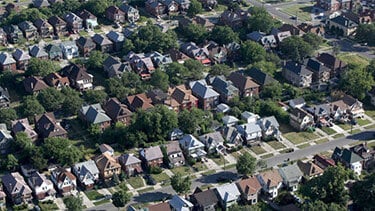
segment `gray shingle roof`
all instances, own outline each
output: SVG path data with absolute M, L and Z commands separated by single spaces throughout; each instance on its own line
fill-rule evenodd
M 37 45 L 36 45 L 29 47 L 29 52 L 32 57 L 40 58 L 41 57 L 47 57 L 48 55 L 45 50 Z
M 20 61 L 30 60 L 30 55 L 28 54 L 29 53 L 20 49 L 16 49 L 16 51 L 12 54 L 15 60 Z
M 97 104 L 95 104 L 87 106 L 83 106 L 81 109 L 82 114 L 84 115 L 87 121 L 93 124 L 96 124 L 104 122 L 111 121 L 110 117 L 107 116 L 99 103 Z
M 0 55 L 0 64 L 5 65 L 12 64 L 16 62 L 12 57 L 12 56 L 5 52 L 1 52 Z
M 191 89 L 193 93 L 204 99 L 215 97 L 217 97 L 220 95 L 210 87 L 206 85 L 204 85 L 201 81 L 197 81 L 193 83 L 192 84 Z
M 110 31 L 106 36 L 113 42 L 121 42 L 125 40 L 125 37 L 123 33 L 116 32 L 114 31 Z

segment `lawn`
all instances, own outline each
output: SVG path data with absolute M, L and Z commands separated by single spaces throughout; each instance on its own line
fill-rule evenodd
M 367 115 L 371 117 L 371 118 L 375 118 L 375 110 L 366 110 L 365 113 Z
M 204 163 L 200 162 L 198 162 L 191 167 L 197 172 L 199 172 L 207 169 L 207 167 Z
M 224 157 L 223 157 L 221 154 L 219 158 L 214 157 L 216 158 L 209 158 L 212 159 L 217 165 L 221 166 L 224 165 L 224 162 L 228 163 L 228 161 L 226 161 Z
M 207 171 L 201 174 L 204 176 L 206 176 L 211 175 L 216 173 L 216 171 L 212 169 Z
M 357 119 L 356 122 L 357 120 L 357 124 L 359 124 L 361 126 L 367 125 L 371 123 L 371 121 L 367 119 Z
M 354 53 L 342 53 L 338 55 L 338 58 L 342 60 L 347 62 L 348 64 L 357 65 L 361 67 L 365 67 L 369 64 L 369 60 L 366 58 Z
M 91 191 L 86 191 L 85 193 L 87 197 L 91 200 L 97 200 L 103 198 L 104 196 L 95 190 L 89 190 Z
M 284 146 L 281 142 L 277 141 L 270 141 L 265 143 L 269 144 L 272 148 L 274 148 L 276 150 L 280 149 L 285 148 L 285 144 Z
M 112 202 L 108 199 L 103 199 L 105 200 L 99 200 L 101 201 L 94 202 L 95 207 L 96 206 L 108 203 Z
M 333 136 L 331 136 L 335 139 L 337 139 L 345 136 L 346 135 L 340 133 L 338 134 L 337 134 Z
M 369 148 L 375 148 L 375 142 L 368 142 L 367 145 Z
M 286 124 L 280 123 L 280 130 L 283 134 L 293 132 L 297 131 L 296 130 L 288 124 Z
M 191 169 L 189 167 L 185 166 L 179 166 L 181 167 L 176 167 L 170 170 L 175 174 L 179 173 L 183 175 L 189 174 L 191 173 Z
M 140 194 L 145 193 L 145 192 L 149 192 L 154 190 L 154 187 L 149 187 L 136 191 Z
M 292 132 L 290 133 L 284 134 L 285 139 L 286 138 L 294 144 L 298 144 L 306 142 L 306 141 L 316 139 L 320 137 L 314 133 L 306 132 Z
M 274 156 L 273 155 L 272 153 L 268 153 L 270 154 L 266 154 L 260 157 L 263 159 L 266 159 Z
M 355 129 L 350 132 L 349 130 L 349 133 L 354 134 L 360 133 L 362 131 L 359 129 Z
M 346 130 L 350 130 L 351 126 L 352 125 L 346 124 L 337 124 L 338 126 L 342 128 L 342 129 L 348 131 Z
M 294 4 L 286 6 L 281 8 L 281 11 L 288 14 L 292 16 L 297 16 L 298 18 L 299 19 L 305 21 L 311 21 L 311 16 L 312 4 L 307 4 L 307 3 L 305 4 Z
M 309 143 L 306 143 L 304 144 L 296 146 L 301 149 L 311 146 Z
M 316 144 L 320 144 L 325 143 L 329 141 L 327 138 L 325 138 L 315 141 Z
M 38 204 L 42 211 L 58 210 L 59 209 L 56 204 L 52 201 L 45 201 L 47 202 L 42 202 Z
M 233 164 L 227 165 L 226 164 L 224 171 L 226 168 L 226 170 L 234 168 L 236 168 L 236 164 L 234 162 Z
M 137 177 L 130 177 L 130 178 L 126 180 L 134 189 L 137 189 L 145 186 L 143 179 L 141 177 L 135 176 Z
M 255 153 L 256 155 L 257 153 L 257 155 L 266 153 L 266 151 L 260 146 L 251 146 L 249 149 Z
M 366 126 L 365 125 L 365 129 L 374 129 L 375 128 L 375 124 L 370 125 Z
M 333 134 L 337 133 L 335 130 L 329 127 L 322 127 L 321 130 L 325 132 L 325 133 L 329 135 L 333 135 Z
M 166 181 L 170 179 L 168 175 L 164 172 L 163 172 L 159 174 L 153 174 L 152 177 L 154 178 L 157 183 L 162 183 L 160 182 Z

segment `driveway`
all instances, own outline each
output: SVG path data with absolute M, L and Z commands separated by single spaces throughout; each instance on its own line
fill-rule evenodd
M 83 205 L 87 207 L 88 208 L 94 207 L 95 206 L 84 193 L 85 192 L 80 192 L 80 196 L 82 197 L 83 201 Z

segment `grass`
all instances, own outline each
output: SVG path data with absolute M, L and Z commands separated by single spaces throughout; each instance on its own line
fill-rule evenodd
M 202 171 L 207 169 L 207 167 L 204 163 L 200 162 L 198 162 L 192 166 L 195 171 L 198 172 Z
M 38 204 L 42 211 L 58 210 L 59 209 L 57 205 L 52 201 L 48 201 L 46 202 L 42 202 Z
M 204 176 L 206 176 L 211 175 L 216 173 L 216 171 L 212 169 L 207 171 L 201 174 Z
M 367 145 L 369 148 L 375 148 L 375 142 L 368 142 Z
M 228 163 L 228 161 L 225 161 L 225 159 L 221 154 L 219 158 L 214 157 L 216 158 L 211 158 L 216 164 L 220 166 L 224 165 L 224 162 Z
M 346 135 L 340 133 L 338 134 L 337 134 L 333 136 L 331 136 L 335 139 L 337 139 L 345 136 Z
M 352 125 L 347 124 L 344 124 L 340 123 L 341 124 L 337 124 L 338 126 L 342 128 L 342 129 L 348 131 L 346 130 L 350 130 L 351 126 Z
M 350 147 L 358 145 L 362 143 L 361 141 L 356 141 L 358 142 L 350 143 L 349 145 Z
M 285 148 L 285 144 L 284 146 L 281 142 L 277 141 L 270 141 L 266 143 L 268 144 L 273 148 L 277 150 L 280 149 Z
M 325 143 L 329 141 L 329 139 L 325 138 L 315 141 L 316 144 L 320 144 Z
M 292 132 L 290 133 L 284 134 L 285 139 L 286 138 L 294 144 L 298 144 L 306 142 L 306 141 L 316 139 L 320 137 L 314 133 L 306 132 Z
M 339 55 L 338 53 L 338 58 L 350 64 L 362 67 L 362 68 L 366 67 L 369 63 L 369 60 L 366 58 L 354 53 L 340 53 Z
M 285 148 L 287 149 L 284 149 L 278 152 L 282 154 L 287 153 L 289 152 L 290 148 Z
M 163 172 L 159 174 L 153 174 L 152 176 L 155 180 L 157 183 L 158 183 L 169 180 L 170 179 L 168 175 L 164 172 Z
M 365 114 L 372 118 L 375 118 L 375 110 L 367 110 L 366 109 Z
M 320 154 L 321 155 L 325 157 L 326 157 L 330 158 L 332 154 L 333 153 L 329 151 L 325 151 L 318 154 Z
M 103 199 L 105 200 L 99 200 L 101 201 L 94 202 L 95 207 L 96 206 L 108 203 L 112 202 L 108 199 Z
M 361 126 L 367 125 L 371 123 L 371 121 L 367 119 L 357 119 L 356 122 L 357 120 L 357 124 L 359 124 Z
M 274 156 L 273 155 L 272 153 L 268 153 L 270 154 L 266 154 L 260 157 L 263 159 L 266 159 Z
M 91 191 L 86 191 L 85 193 L 87 197 L 91 200 L 97 200 L 103 198 L 104 196 L 95 190 L 89 190 Z
M 280 10 L 292 16 L 297 16 L 298 18 L 299 19 L 305 21 L 311 21 L 311 16 L 312 4 L 294 4 L 283 7 Z
M 155 189 L 153 188 L 155 187 L 149 187 L 136 191 L 140 194 L 145 193 L 145 192 L 149 192 Z
M 375 128 L 375 124 L 373 124 L 371 125 L 366 126 L 363 128 L 368 129 L 374 129 Z
M 191 170 L 189 167 L 185 166 L 179 166 L 181 167 L 176 167 L 170 170 L 175 174 L 179 173 L 183 175 L 188 174 L 192 171 Z
M 226 164 L 225 169 L 231 169 L 236 167 L 236 165 L 234 162 L 233 164 L 227 165 Z
M 356 134 L 361 132 L 361 130 L 359 129 L 355 129 L 350 132 L 349 130 L 350 135 L 351 134 Z
M 311 146 L 309 143 L 305 143 L 301 145 L 296 146 L 301 149 Z
M 286 124 L 280 123 L 280 130 L 283 134 L 293 132 L 295 132 L 295 129 L 288 124 Z
M 251 149 L 250 150 L 254 152 L 256 155 L 257 153 L 257 155 L 266 153 L 266 151 L 260 146 L 253 146 L 249 148 Z
M 138 189 L 139 188 L 144 187 L 144 185 L 145 185 L 143 180 L 142 178 L 137 176 L 138 177 L 130 177 L 130 178 L 126 180 L 134 189 Z
M 329 135 L 333 135 L 333 134 L 337 133 L 335 130 L 329 127 L 322 127 L 321 130 L 325 132 L 325 133 Z
M 79 33 L 79 35 L 83 37 L 87 37 L 88 36 L 88 32 L 84 31 L 86 30 L 81 30 Z

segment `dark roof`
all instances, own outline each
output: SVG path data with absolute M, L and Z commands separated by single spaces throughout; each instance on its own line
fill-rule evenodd
M 341 160 L 349 164 L 350 164 L 364 160 L 360 157 L 360 156 L 353 152 L 348 149 L 341 149 L 337 147 L 336 147 L 332 156 L 333 159 L 337 158 L 341 158 Z
M 83 37 L 81 36 L 80 38 L 76 40 L 77 45 L 81 46 L 82 47 L 96 47 L 96 45 L 93 41 L 92 38 L 88 37 Z
M 95 17 L 97 16 L 95 16 L 90 12 L 85 9 L 83 10 L 82 11 L 78 13 L 78 16 L 83 19 L 97 18 Z
M 236 72 L 232 72 L 229 76 L 228 78 L 231 82 L 232 80 L 233 85 L 237 87 L 238 89 L 242 91 L 246 89 L 257 87 L 259 87 L 259 85 L 252 80 L 251 79 L 251 78 L 240 73 Z
M 66 24 L 66 22 L 64 20 L 57 16 L 53 16 L 49 18 L 48 21 L 51 25 L 55 26 L 56 25 L 62 24 Z
M 40 78 L 33 76 L 26 78 L 23 82 L 24 87 L 26 91 L 27 92 L 32 93 L 38 91 L 40 91 L 44 89 L 48 88 L 48 85 Z
M 296 62 L 290 61 L 289 61 L 284 65 L 284 69 L 288 70 L 296 74 L 297 75 L 312 75 L 312 72 L 305 68 L 307 67 L 303 65 Z
M 217 204 L 218 202 L 218 197 L 217 199 L 216 195 L 212 189 L 210 189 L 205 191 L 193 194 L 192 197 L 195 198 L 195 199 L 200 206 L 205 207 L 210 205 Z
M 322 54 L 318 55 L 317 60 L 321 62 L 327 66 L 327 67 L 336 69 L 337 67 L 338 69 L 341 65 L 341 69 L 342 68 L 346 66 L 347 66 L 347 64 L 343 62 L 339 59 L 333 55 L 326 53 L 320 53 Z
M 127 107 L 127 106 L 119 102 L 120 101 L 116 98 L 110 98 L 106 103 L 104 106 L 104 109 L 109 117 L 113 120 L 116 120 L 118 117 L 123 116 L 127 116 L 132 115 L 132 113 Z
M 67 66 L 62 69 L 62 73 L 65 77 L 66 76 L 72 80 L 76 81 L 86 79 L 91 79 L 91 77 L 86 71 L 84 68 L 78 66 L 78 65 L 71 63 L 73 64 L 71 64 Z
M 340 15 L 341 16 L 338 16 L 330 20 L 331 21 L 342 26 L 349 28 L 353 28 L 358 26 L 359 25 L 349 19 L 345 17 Z
M 324 64 L 313 58 L 312 58 L 308 59 L 308 60 L 306 64 L 306 67 L 310 70 L 314 72 L 324 72 L 329 71 L 329 68 L 325 66 L 324 65 Z
M 267 85 L 272 83 L 276 81 L 276 80 L 271 77 L 271 76 L 266 73 L 262 72 L 263 71 L 257 68 L 253 67 L 248 71 L 247 70 L 247 74 L 259 84 L 262 85 Z
M 35 127 L 42 138 L 54 137 L 57 136 L 66 135 L 67 133 L 67 131 L 62 127 L 57 122 L 53 113 L 51 112 L 47 113 L 45 113 L 41 115 L 37 115 L 35 118 Z

